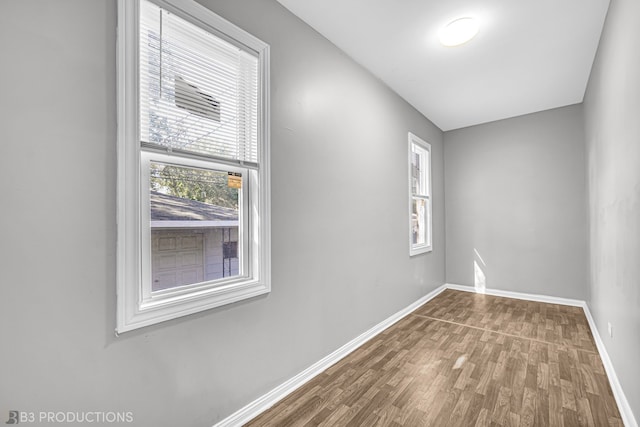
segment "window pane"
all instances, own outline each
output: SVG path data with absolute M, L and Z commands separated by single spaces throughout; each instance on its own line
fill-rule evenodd
M 412 194 L 427 196 L 429 191 L 428 183 L 429 169 L 428 171 L 429 163 L 429 152 L 416 144 L 412 144 L 411 169 L 411 182 Z
M 412 200 L 412 244 L 417 245 L 422 245 L 427 243 L 427 226 L 426 228 L 427 220 L 427 200 L 414 198 Z
M 152 279 L 152 291 L 156 291 L 228 277 L 241 275 L 240 261 L 241 245 L 239 238 L 239 198 L 242 179 L 236 174 L 231 175 L 226 171 L 208 170 L 151 162 L 150 171 L 151 255 Z

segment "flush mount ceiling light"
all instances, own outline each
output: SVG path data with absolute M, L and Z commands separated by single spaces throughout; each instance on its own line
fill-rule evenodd
M 472 17 L 463 17 L 452 21 L 439 31 L 439 37 L 440 41 L 444 46 L 451 47 L 460 45 L 469 41 L 478 33 L 479 27 L 478 23 Z

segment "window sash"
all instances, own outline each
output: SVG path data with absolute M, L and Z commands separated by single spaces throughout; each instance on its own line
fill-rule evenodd
M 413 196 L 411 200 L 412 207 L 411 208 L 411 219 L 412 225 L 411 243 L 414 249 L 419 248 L 431 246 L 430 240 L 431 228 L 431 201 L 429 197 L 419 196 Z M 423 227 L 419 230 L 423 233 L 418 235 L 422 237 L 423 241 L 413 242 L 413 231 L 416 226 L 420 224 L 420 215 L 417 211 L 418 218 L 414 218 L 413 205 L 414 201 L 424 201 L 424 210 Z
M 249 237 L 252 233 L 249 217 L 246 211 L 247 207 L 251 205 L 249 186 L 249 175 L 256 172 L 243 168 L 213 163 L 195 159 L 185 158 L 154 152 L 141 151 L 141 186 L 140 193 L 141 231 L 141 303 L 143 307 L 151 307 L 157 304 L 199 291 L 205 291 L 212 288 L 243 282 L 251 277 L 252 253 L 250 246 Z M 153 291 L 151 236 L 150 187 L 150 166 L 151 162 L 208 170 L 216 170 L 240 173 L 242 177 L 242 188 L 240 189 L 238 213 L 238 242 L 241 242 L 241 253 L 239 254 L 240 274 L 232 277 L 199 282 L 159 291 Z
M 411 146 L 411 160 L 410 164 L 411 170 L 411 186 L 413 195 L 430 196 L 430 188 L 428 176 L 430 175 L 430 151 L 424 147 L 414 142 Z

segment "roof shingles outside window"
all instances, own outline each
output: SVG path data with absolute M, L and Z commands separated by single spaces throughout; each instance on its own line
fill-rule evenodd
M 155 191 L 150 192 L 151 221 L 238 221 L 238 212 L 236 209 L 212 205 L 197 201 L 164 194 Z

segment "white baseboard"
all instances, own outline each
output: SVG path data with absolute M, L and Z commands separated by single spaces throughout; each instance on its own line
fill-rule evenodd
M 613 366 L 597 328 L 588 305 L 585 301 L 543 295 L 529 294 L 503 290 L 489 289 L 477 290 L 471 286 L 451 284 L 445 284 L 446 289 L 451 289 L 497 296 L 564 305 L 582 307 L 589 324 L 591 331 L 610 383 L 615 400 L 621 413 L 622 421 L 626 427 L 639 427 L 636 420 L 616 374 Z
M 442 285 L 410 305 L 384 320 L 295 376 L 214 425 L 214 427 L 234 427 L 241 426 L 259 415 L 315 377 L 342 359 L 362 345 L 430 300 L 446 289 L 447 285 Z
M 472 286 L 452 284 L 448 283 L 444 285 L 449 289 L 459 290 L 468 292 L 479 293 L 496 296 L 532 301 L 580 307 L 584 307 L 585 302 L 581 300 L 571 299 L 559 297 L 543 295 L 523 293 L 511 291 L 495 289 L 477 289 Z

